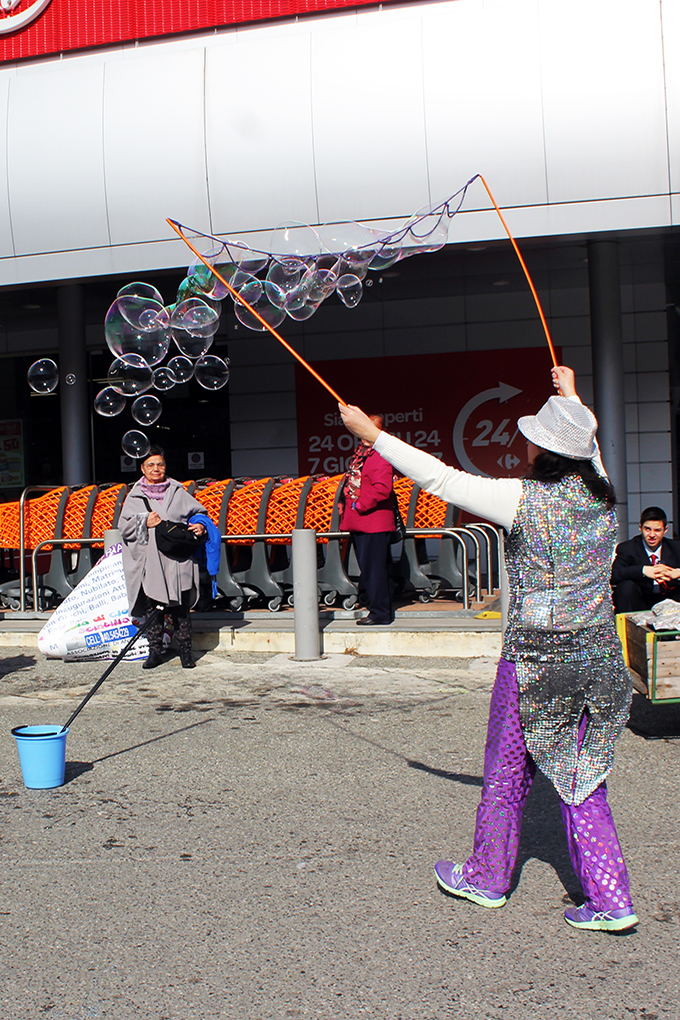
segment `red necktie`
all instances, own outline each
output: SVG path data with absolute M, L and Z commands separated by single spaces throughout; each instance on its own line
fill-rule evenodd
M 650 555 L 652 566 L 655 566 L 660 560 L 659 556 L 655 553 L 651 553 Z M 659 585 L 662 590 L 667 590 L 668 586 L 667 582 L 663 581 L 654 582 Z

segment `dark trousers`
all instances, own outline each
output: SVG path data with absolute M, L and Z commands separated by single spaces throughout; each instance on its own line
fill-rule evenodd
M 183 591 L 181 604 L 165 607 L 165 612 L 169 613 L 172 619 L 179 649 L 191 650 L 192 638 L 190 610 L 191 591 Z M 145 606 L 140 598 L 137 603 L 144 614 L 155 613 L 155 617 L 147 629 L 146 634 L 150 652 L 163 653 L 164 613 L 155 611 L 156 602 L 149 598 L 143 591 L 142 596 L 146 601 Z
M 662 588 L 655 590 L 644 589 L 636 582 L 632 580 L 623 580 L 616 585 L 613 592 L 614 605 L 617 613 L 636 612 L 649 610 L 657 603 L 666 599 L 672 599 L 680 603 L 680 588 L 675 585 L 666 591 Z
M 391 532 L 365 533 L 353 532 L 352 536 L 363 583 L 368 599 L 370 617 L 380 624 L 390 624 L 393 620 L 393 615 L 389 577 L 390 545 Z

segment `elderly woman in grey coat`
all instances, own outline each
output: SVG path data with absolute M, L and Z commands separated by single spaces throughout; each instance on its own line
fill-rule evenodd
M 165 454 L 159 446 L 153 446 L 141 463 L 142 476 L 129 492 L 122 509 L 119 524 L 123 540 L 123 563 L 130 609 L 140 614 L 150 612 L 158 605 L 166 606 L 172 617 L 178 642 L 182 668 L 193 668 L 195 664 L 191 651 L 191 625 L 189 611 L 198 599 L 199 581 L 198 563 L 192 558 L 181 560 L 169 558 L 157 549 L 155 529 L 162 520 L 185 523 L 195 514 L 206 514 L 205 508 L 184 489 L 181 483 L 166 476 Z M 163 617 L 159 612 L 146 630 L 150 652 L 142 667 L 149 670 L 162 662 Z M 206 531 L 202 523 L 189 523 L 190 528 L 199 536 Z

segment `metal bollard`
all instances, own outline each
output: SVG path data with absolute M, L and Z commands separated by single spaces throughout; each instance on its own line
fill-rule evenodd
M 320 633 L 319 628 L 316 533 L 313 529 L 293 529 L 292 534 L 292 558 L 294 593 L 295 661 L 311 661 L 320 659 Z
M 104 547 L 106 553 L 113 545 L 122 543 L 122 535 L 119 529 L 109 529 L 104 531 Z

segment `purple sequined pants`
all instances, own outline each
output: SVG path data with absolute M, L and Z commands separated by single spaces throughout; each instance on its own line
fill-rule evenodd
M 523 808 L 537 768 L 526 747 L 520 722 L 518 689 L 515 665 L 501 658 L 491 701 L 485 754 L 484 785 L 477 815 L 473 854 L 464 865 L 463 874 L 477 887 L 500 895 L 507 892 L 517 856 Z M 588 905 L 597 911 L 632 908 L 627 871 L 607 800 L 606 784 L 602 783 L 580 806 L 560 803 L 572 865 L 581 883 Z M 582 722 L 581 738 L 586 727 Z

